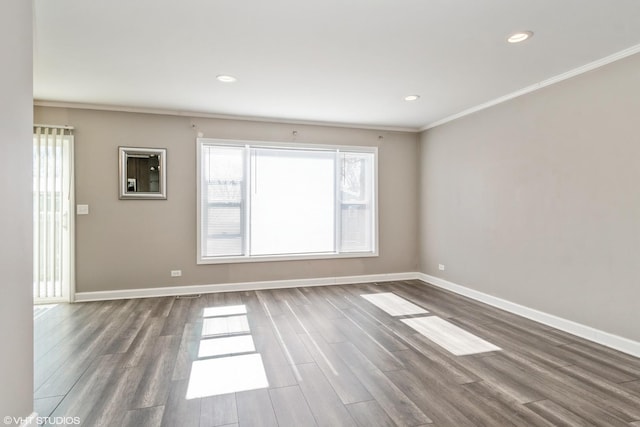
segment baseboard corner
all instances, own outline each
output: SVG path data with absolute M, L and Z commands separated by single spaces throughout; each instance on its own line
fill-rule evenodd
M 423 273 L 417 273 L 418 279 L 432 285 L 501 309 L 577 336 L 636 357 L 640 357 L 640 342 L 639 342 L 604 331 L 570 320 L 500 298 L 457 284 L 441 278 Z

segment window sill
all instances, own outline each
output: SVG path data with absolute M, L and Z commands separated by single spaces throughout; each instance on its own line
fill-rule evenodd
M 211 257 L 198 257 L 197 264 L 201 265 L 210 264 L 232 264 L 241 263 L 264 262 L 293 261 L 315 260 L 330 259 L 337 259 L 360 258 L 375 257 L 379 256 L 378 250 L 374 252 L 370 252 L 334 253 L 326 253 L 295 255 L 273 255 L 257 256 Z

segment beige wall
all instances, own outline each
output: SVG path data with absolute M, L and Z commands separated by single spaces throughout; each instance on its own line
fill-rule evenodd
M 427 131 L 421 135 L 421 187 L 420 228 L 421 271 L 482 292 L 638 341 L 640 337 L 640 133 L 640 54 Z M 438 263 L 446 265 L 446 271 L 438 271 Z
M 416 134 L 327 127 L 198 118 L 60 108 L 35 107 L 35 121 L 44 124 L 73 125 L 76 129 L 76 203 L 90 205 L 90 215 L 76 217 L 77 237 L 77 291 L 82 292 L 170 286 L 327 277 L 415 271 L 418 263 L 417 248 L 418 143 Z M 293 130 L 299 131 L 295 140 L 307 143 L 379 146 L 380 257 L 370 258 L 273 262 L 215 265 L 196 265 L 196 135 L 201 131 L 205 137 L 277 141 L 293 141 Z M 168 148 L 168 201 L 118 200 L 118 166 L 117 149 L 118 145 Z M 171 269 L 182 269 L 182 278 L 170 278 Z
M 22 0 L 3 0 L 0 4 L 0 56 L 2 63 L 0 74 L 0 197 L 2 201 L 0 228 L 0 269 L 2 275 L 0 289 L 0 416 L 23 417 L 30 415 L 33 409 L 33 341 L 32 276 L 32 212 L 31 208 L 32 140 L 32 32 L 31 2 Z

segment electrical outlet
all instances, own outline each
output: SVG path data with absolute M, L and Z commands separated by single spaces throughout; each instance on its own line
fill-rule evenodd
M 88 215 L 89 213 L 89 205 L 85 204 L 78 204 L 76 207 L 76 214 L 79 215 Z
M 170 275 L 171 273 L 171 277 L 181 277 L 182 275 L 182 271 L 180 270 L 171 270 Z
M 445 269 L 445 265 L 441 264 L 439 264 L 438 267 L 440 271 L 444 271 Z

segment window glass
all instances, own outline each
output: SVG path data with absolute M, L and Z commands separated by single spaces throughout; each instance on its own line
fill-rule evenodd
M 202 147 L 202 188 L 201 192 L 202 226 L 203 235 L 201 236 L 202 252 L 203 256 L 231 256 L 244 255 L 244 162 L 243 147 L 222 147 L 206 145 Z
M 318 253 L 335 252 L 335 153 L 324 151 L 271 149 L 258 148 L 252 150 L 251 163 L 252 178 L 250 223 L 251 243 L 250 255 L 268 255 Z
M 340 211 L 341 219 L 341 252 L 355 252 L 368 250 L 372 247 L 373 231 L 373 154 L 369 153 L 341 153 L 341 207 Z

